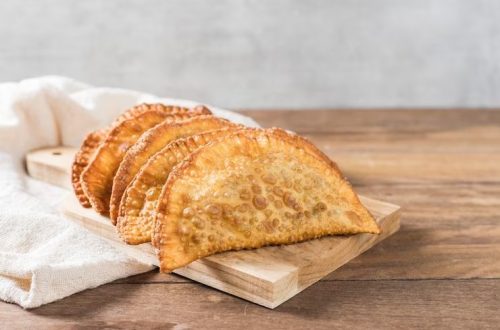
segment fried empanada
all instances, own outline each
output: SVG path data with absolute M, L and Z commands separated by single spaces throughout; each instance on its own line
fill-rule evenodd
M 152 110 L 141 113 L 136 117 L 124 120 L 110 130 L 106 138 L 100 145 L 91 161 L 81 174 L 81 184 L 84 192 L 93 208 L 102 215 L 109 215 L 109 203 L 114 176 L 128 148 L 134 144 L 145 131 L 158 124 L 164 121 L 171 122 L 183 120 L 194 116 L 190 112 L 174 114 L 169 114 L 165 112 Z
M 100 144 L 103 142 L 111 128 L 119 124 L 125 120 L 134 118 L 147 111 L 154 110 L 170 114 L 185 113 L 190 112 L 194 115 L 206 115 L 211 114 L 210 110 L 203 106 L 198 106 L 191 110 L 188 108 L 170 105 L 158 104 L 141 104 L 131 108 L 123 113 L 107 128 L 95 131 L 88 134 L 84 140 L 79 150 L 75 156 L 72 168 L 72 183 L 75 194 L 81 205 L 85 207 L 90 207 L 91 205 L 82 188 L 80 178 L 82 173 Z
M 210 131 L 173 141 L 153 156 L 142 166 L 140 170 L 129 185 L 123 195 L 119 210 L 119 215 L 117 221 L 117 229 L 122 239 L 129 244 L 139 244 L 151 241 L 152 230 L 154 211 L 156 207 L 158 197 L 162 188 L 165 183 L 172 168 L 192 152 L 209 142 L 222 137 L 227 137 L 237 132 L 239 128 L 225 128 L 218 130 Z
M 159 258 L 161 271 L 168 272 L 185 265 L 197 259 L 222 251 L 256 248 L 268 245 L 290 244 L 327 235 L 365 233 L 380 233 L 379 228 L 369 211 L 363 206 L 349 183 L 333 163 L 318 156 L 305 140 L 281 131 L 263 130 L 247 130 L 209 143 L 193 152 L 172 170 L 160 194 L 156 211 L 153 239 Z
M 150 129 L 142 135 L 140 139 L 127 151 L 116 173 L 113 183 L 112 192 L 110 202 L 110 217 L 115 225 L 122 196 L 127 187 L 141 168 L 148 160 L 152 156 L 171 142 L 177 139 L 206 131 L 228 127 L 237 125 L 227 120 L 211 116 L 198 116 L 178 122 L 165 122 Z

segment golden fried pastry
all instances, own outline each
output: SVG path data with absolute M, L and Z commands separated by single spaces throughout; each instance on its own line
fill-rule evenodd
M 205 256 L 224 251 L 261 247 L 267 245 L 288 244 L 333 234 L 379 233 L 379 229 L 373 217 L 361 203 L 349 183 L 344 178 L 336 166 L 312 152 L 306 140 L 271 130 L 247 130 L 209 143 L 193 152 L 172 170 L 158 200 L 152 241 L 158 252 L 161 271 L 168 272 Z
M 116 126 L 125 120 L 134 118 L 147 111 L 153 110 L 163 112 L 170 114 L 174 114 L 191 112 L 194 115 L 206 115 L 211 114 L 210 110 L 203 106 L 198 106 L 191 110 L 188 108 L 176 106 L 159 104 L 140 104 L 126 111 L 122 114 L 107 128 L 92 132 L 87 135 L 75 157 L 72 167 L 72 184 L 77 198 L 82 206 L 86 207 L 90 207 L 91 205 L 81 186 L 80 177 L 84 169 L 88 164 L 98 147 L 102 143 L 113 126 Z
M 194 115 L 188 112 L 184 113 L 172 114 L 155 110 L 151 110 L 139 114 L 136 118 L 127 119 L 112 128 L 105 139 L 98 148 L 93 158 L 81 174 L 81 184 L 84 192 L 93 208 L 99 213 L 103 215 L 108 215 L 109 211 L 109 203 L 114 175 L 120 164 L 120 163 L 129 147 L 133 145 L 146 130 L 164 121 L 173 122 L 189 118 Z
M 152 229 L 154 212 L 156 208 L 157 200 L 162 188 L 165 183 L 172 168 L 192 152 L 209 142 L 216 139 L 229 136 L 237 132 L 239 128 L 224 128 L 195 135 L 173 141 L 149 159 L 141 168 L 133 180 L 129 185 L 123 195 L 119 210 L 119 215 L 117 221 L 117 229 L 122 239 L 129 244 L 139 244 L 151 241 Z
M 142 135 L 140 139 L 127 151 L 118 169 L 114 178 L 110 203 L 110 217 L 115 225 L 122 196 L 127 187 L 140 169 L 148 160 L 152 156 L 163 148 L 169 143 L 177 139 L 210 130 L 219 129 L 225 127 L 237 126 L 236 125 L 224 119 L 211 116 L 197 116 L 185 120 L 181 122 L 165 122 L 150 129 Z
M 92 207 L 82 188 L 80 178 L 82 172 L 88 164 L 89 161 L 92 157 L 98 147 L 104 140 L 107 134 L 107 129 L 102 129 L 89 133 L 85 138 L 80 148 L 76 154 L 72 166 L 72 185 L 76 196 L 79 202 L 82 206 L 87 208 Z

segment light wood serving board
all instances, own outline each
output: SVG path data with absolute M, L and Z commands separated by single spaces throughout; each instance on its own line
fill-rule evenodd
M 173 272 L 188 278 L 269 308 L 274 308 L 397 231 L 400 225 L 400 206 L 360 196 L 361 201 L 375 217 L 382 231 L 380 235 L 366 234 L 327 237 L 296 244 L 217 254 L 194 262 Z M 156 265 L 158 264 L 153 248 L 149 243 L 134 246 L 123 243 L 108 218 L 102 217 L 92 210 L 81 207 L 71 191 L 62 206 L 62 212 L 72 220 L 98 235 L 103 237 L 139 260 Z M 58 147 L 33 151 L 26 156 L 28 173 L 34 178 L 66 188 L 71 188 L 70 178 L 71 164 L 76 148 Z

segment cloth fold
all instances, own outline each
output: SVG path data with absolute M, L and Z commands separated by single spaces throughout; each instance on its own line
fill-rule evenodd
M 78 146 L 85 134 L 94 129 L 105 126 L 128 107 L 145 102 L 160 102 L 194 107 L 198 102 L 161 98 L 140 92 L 109 88 L 95 88 L 83 83 L 64 77 L 49 76 L 24 80 L 19 83 L 0 83 L 0 282 L 0 299 L 17 304 L 25 308 L 33 308 L 65 297 L 77 292 L 104 284 L 117 279 L 148 271 L 154 267 L 142 263 L 119 250 L 105 240 L 91 233 L 59 214 L 58 205 L 69 191 L 26 177 L 23 164 L 25 154 L 32 149 L 59 145 Z M 237 113 L 210 107 L 216 115 L 250 126 L 259 126 L 254 121 Z

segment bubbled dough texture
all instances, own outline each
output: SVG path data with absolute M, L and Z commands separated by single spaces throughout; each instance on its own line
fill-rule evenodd
M 158 198 L 163 186 L 167 180 L 169 174 L 173 167 L 181 161 L 188 155 L 200 147 L 212 140 L 233 134 L 238 128 L 226 128 L 218 130 L 211 131 L 186 138 L 177 140 L 172 142 L 152 157 L 141 169 L 125 192 L 120 209 L 120 217 L 118 218 L 117 227 L 121 237 L 129 244 L 139 244 L 151 241 L 154 212 L 158 203 Z
M 91 206 L 90 202 L 82 188 L 81 178 L 81 174 L 84 170 L 100 145 L 105 139 L 111 129 L 126 120 L 135 118 L 147 111 L 153 110 L 170 114 L 185 113 L 189 111 L 189 108 L 159 104 L 140 104 L 126 111 L 116 118 L 114 122 L 107 128 L 92 132 L 87 135 L 75 157 L 72 167 L 72 184 L 77 198 L 82 206 L 89 208 Z M 207 108 L 197 110 L 201 113 L 211 113 Z
M 151 157 L 173 140 L 205 131 L 235 125 L 224 119 L 217 118 L 210 115 L 208 116 L 196 116 L 180 121 L 170 123 L 166 122 L 159 124 L 145 132 L 133 146 L 126 153 L 118 169 L 113 182 L 110 204 L 111 218 L 115 223 L 118 216 L 120 203 L 122 199 L 123 194 L 128 186 L 140 169 L 148 160 Z
M 149 241 L 151 237 L 152 223 L 152 218 L 158 197 L 163 184 L 166 180 L 171 169 L 181 160 L 189 154 L 190 150 L 186 150 L 186 146 L 181 146 L 164 157 L 156 157 L 147 163 L 147 167 L 139 173 L 125 193 L 123 203 L 120 207 L 120 217 L 118 218 L 117 227 L 121 237 L 129 244 L 139 244 Z
M 106 136 L 107 132 L 106 130 L 99 130 L 90 133 L 86 136 L 79 150 L 76 154 L 72 166 L 72 185 L 76 196 L 79 202 L 82 206 L 87 208 L 91 207 L 90 201 L 85 194 L 81 182 L 81 175 L 99 146 L 104 140 Z
M 99 147 L 95 156 L 81 176 L 82 186 L 94 209 L 102 215 L 108 215 L 109 209 L 109 203 L 113 179 L 116 171 L 128 148 L 134 144 L 139 138 L 143 132 L 152 127 L 165 120 L 181 120 L 189 117 L 191 115 L 183 114 L 169 115 L 165 113 L 156 111 L 147 111 L 135 118 L 123 121 L 119 125 L 112 129 L 106 139 Z
M 155 246 L 159 248 L 161 270 L 169 271 L 202 257 L 221 251 L 291 243 L 319 237 L 329 234 L 347 234 L 363 232 L 378 232 L 378 228 L 370 214 L 360 203 L 349 184 L 331 166 L 301 149 L 282 141 L 261 136 L 254 139 L 240 136 L 231 143 L 217 143 L 211 149 L 209 144 L 201 149 L 192 162 L 169 179 L 170 186 L 158 208 L 155 232 Z

